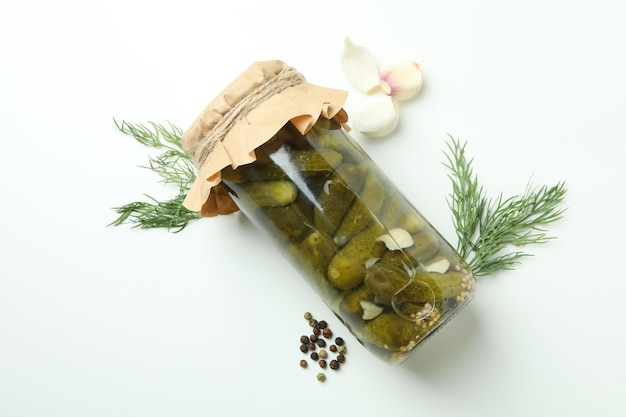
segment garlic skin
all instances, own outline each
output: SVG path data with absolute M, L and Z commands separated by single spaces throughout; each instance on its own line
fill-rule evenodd
M 399 250 L 413 246 L 414 242 L 413 238 L 407 230 L 400 228 L 394 228 L 389 231 L 389 234 L 384 234 L 378 237 L 375 241 L 382 241 L 386 246 L 388 250 Z
M 344 49 L 341 55 L 340 60 L 341 67 L 345 77 L 355 88 L 364 93 L 368 94 L 377 89 L 380 82 L 377 62 L 373 55 L 365 48 L 352 42 L 349 37 L 344 39 Z
M 353 128 L 357 131 L 367 136 L 374 137 L 381 137 L 386 135 L 393 131 L 397 125 L 399 120 L 399 110 L 397 105 L 391 96 L 378 95 L 370 97 L 366 100 L 366 103 L 362 109 L 358 111 L 353 119 Z
M 413 61 L 405 61 L 393 64 L 383 69 L 380 74 L 380 87 L 384 92 L 399 101 L 404 101 L 416 95 L 421 89 L 423 81 L 421 64 Z

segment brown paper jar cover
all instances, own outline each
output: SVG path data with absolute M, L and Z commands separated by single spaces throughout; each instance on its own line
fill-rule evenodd
M 345 92 L 309 84 L 292 68 L 279 61 L 268 61 L 252 65 L 214 100 L 183 135 L 184 148 L 196 161 L 199 174 L 185 201 L 185 206 L 206 216 L 228 213 L 239 209 L 265 234 L 359 341 L 376 355 L 392 363 L 402 362 L 473 299 L 475 280 L 466 263 L 442 236 L 414 207 L 346 131 L 347 114 L 341 109 L 347 96 Z M 264 297 L 284 297 L 279 288 L 268 288 Z
M 289 121 L 303 134 L 311 129 L 320 116 L 330 119 L 335 117 L 341 124 L 348 120 L 342 107 L 347 97 L 347 92 L 318 86 L 305 81 L 303 76 L 280 60 L 272 60 L 254 63 L 219 94 L 202 112 L 182 136 L 183 149 L 191 156 L 195 156 L 199 146 L 224 118 L 244 100 L 256 91 L 268 90 L 268 84 L 276 80 L 289 70 L 293 80 L 279 83 L 277 88 L 286 87 L 272 94 L 264 100 L 257 103 L 248 104 L 239 118 L 233 121 L 224 135 L 216 138 L 212 151 L 201 159 L 194 157 L 198 170 L 198 175 L 183 203 L 185 207 L 193 211 L 199 211 L 205 216 L 230 213 L 238 209 L 227 195 L 218 185 L 221 180 L 220 172 L 224 167 L 231 166 L 235 168 L 255 161 L 255 149 L 272 138 L 275 133 Z

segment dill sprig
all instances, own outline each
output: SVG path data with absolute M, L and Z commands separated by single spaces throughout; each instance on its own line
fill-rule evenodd
M 505 198 L 502 193 L 495 198 L 487 197 L 485 189 L 479 184 L 477 175 L 473 172 L 472 161 L 465 156 L 466 143 L 450 137 L 445 154 L 447 161 L 444 165 L 450 170 L 449 178 L 452 182 L 452 192 L 449 196 L 448 204 L 452 212 L 452 217 L 458 240 L 457 249 L 460 255 L 467 260 L 470 267 L 476 276 L 485 276 L 501 270 L 511 270 L 522 258 L 531 255 L 521 250 L 511 250 L 512 247 L 520 248 L 526 245 L 544 243 L 552 239 L 543 227 L 560 219 L 565 210 L 559 208 L 566 192 L 565 184 L 560 182 L 553 186 L 535 187 L 529 182 L 523 194 Z
M 192 159 L 183 151 L 181 142 L 182 130 L 173 124 L 164 125 L 151 122 L 147 125 L 130 123 L 125 121 L 119 123 L 114 118 L 114 124 L 118 131 L 132 137 L 143 145 L 163 150 L 165 151 L 155 157 L 149 157 L 149 166 L 140 166 L 158 174 L 163 184 L 172 184 L 178 187 L 178 194 L 171 199 L 164 201 L 159 201 L 148 195 L 149 202 L 135 202 L 114 208 L 119 217 L 109 225 L 116 225 L 131 223 L 134 227 L 145 228 L 165 228 L 179 232 L 191 221 L 199 218 L 199 214 L 185 208 L 182 203 L 195 178 L 195 169 Z

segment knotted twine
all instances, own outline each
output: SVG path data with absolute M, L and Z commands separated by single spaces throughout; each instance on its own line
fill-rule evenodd
M 192 157 L 197 168 L 200 169 L 212 152 L 217 142 L 221 141 L 228 133 L 234 125 L 244 118 L 252 110 L 272 96 L 288 88 L 305 82 L 305 77 L 292 67 L 285 67 L 273 78 L 260 85 L 239 101 L 228 111 L 222 117 L 209 132 L 206 136 L 200 140 L 195 149 Z

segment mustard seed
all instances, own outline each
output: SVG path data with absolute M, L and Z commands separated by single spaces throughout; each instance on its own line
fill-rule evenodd
M 317 320 L 313 319 L 309 320 L 309 323 L 310 327 L 316 327 L 318 324 Z
M 323 373 L 318 373 L 317 376 L 316 375 L 318 381 L 323 382 L 325 381 L 326 377 L 327 376 Z
M 322 358 L 319 362 L 319 366 L 322 368 L 326 368 L 327 364 L 327 362 L 323 359 Z
M 322 349 L 321 351 L 320 349 L 319 355 L 321 358 L 326 359 L 328 356 L 328 354 L 326 350 Z
M 338 353 L 345 354 L 347 351 L 347 349 L 345 345 L 339 345 L 337 349 Z
M 300 365 L 302 368 L 306 368 L 308 365 L 307 361 L 306 360 L 302 360 L 300 361 Z
M 307 320 L 311 320 L 312 318 L 312 314 L 309 312 L 305 312 L 304 314 L 304 318 Z

